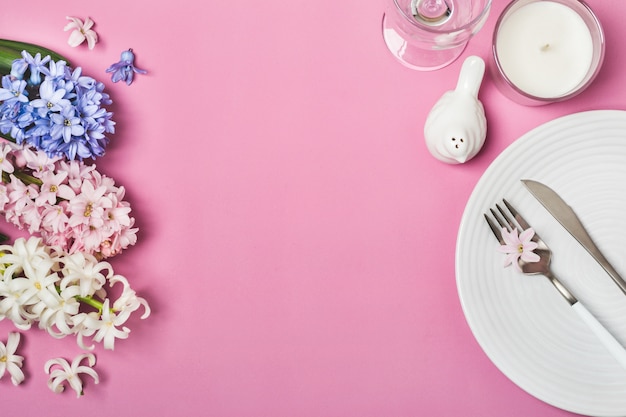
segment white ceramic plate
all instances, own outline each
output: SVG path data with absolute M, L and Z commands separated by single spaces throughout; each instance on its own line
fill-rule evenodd
M 626 345 L 626 297 L 593 259 L 528 192 L 519 180 L 525 178 L 540 181 L 556 190 L 576 212 L 598 246 L 620 274 L 626 278 L 626 111 L 602 110 L 574 114 L 551 121 L 529 132 L 510 145 L 490 166 L 476 185 L 463 214 L 457 241 L 456 268 L 458 292 L 467 321 L 478 342 L 495 365 L 518 386 L 539 399 L 562 409 L 591 416 L 626 416 L 626 371 L 610 355 L 544 276 L 523 276 L 511 267 L 503 268 L 504 255 L 496 251 L 497 243 L 482 214 L 503 198 L 511 202 L 552 249 L 554 272 L 622 344 Z

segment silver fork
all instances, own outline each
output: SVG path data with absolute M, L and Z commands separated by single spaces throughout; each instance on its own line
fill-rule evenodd
M 525 275 L 534 275 L 541 274 L 548 278 L 563 297 L 589 327 L 619 363 L 626 369 L 626 350 L 610 333 L 565 286 L 552 272 L 550 266 L 552 252 L 544 241 L 536 233 L 532 239 L 538 246 L 534 252 L 541 258 L 536 262 L 526 262 L 520 259 L 518 264 Z M 518 212 L 507 200 L 503 199 L 505 209 L 496 203 L 496 209 L 489 209 L 493 219 L 487 214 L 483 215 L 500 244 L 505 244 L 502 234 L 502 228 L 506 228 L 509 232 L 516 228 L 520 233 L 531 227 Z

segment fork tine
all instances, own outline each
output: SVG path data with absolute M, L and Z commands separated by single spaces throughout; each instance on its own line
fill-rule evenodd
M 486 220 L 493 233 L 501 244 L 505 244 L 502 235 L 502 227 L 510 232 L 514 229 L 518 229 L 519 233 L 531 227 L 530 226 L 511 204 L 505 199 L 502 200 L 507 209 L 504 209 L 500 204 L 495 204 L 496 209 L 492 208 L 489 209 L 493 219 L 488 216 L 488 214 L 483 214 Z M 540 238 L 535 234 L 532 240 L 536 241 Z
M 513 219 L 500 205 L 496 204 L 496 207 L 499 212 L 502 216 L 508 225 L 509 226 L 509 230 L 517 229 L 519 230 L 517 223 L 515 223 Z
M 505 244 L 504 239 L 503 241 L 501 230 L 487 214 L 484 214 L 485 219 L 487 222 L 490 228 L 497 239 L 500 243 L 501 244 Z
M 500 210 L 497 211 L 490 207 L 490 211 L 493 217 L 496 221 L 499 224 L 500 228 L 504 228 L 508 230 L 510 230 L 510 226 L 506 220 L 502 218 L 501 214 L 498 214 L 498 211 L 502 211 Z
M 520 214 L 512 206 L 506 199 L 502 199 L 507 208 L 513 216 L 517 221 L 520 226 L 523 230 L 530 228 L 530 226 Z

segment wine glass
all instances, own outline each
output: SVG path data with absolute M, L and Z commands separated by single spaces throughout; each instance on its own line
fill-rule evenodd
M 384 40 L 389 50 L 400 62 L 409 68 L 426 71 L 440 69 L 455 61 L 461 54 L 472 36 L 478 32 L 488 17 L 492 0 L 386 0 L 387 4 L 382 23 Z

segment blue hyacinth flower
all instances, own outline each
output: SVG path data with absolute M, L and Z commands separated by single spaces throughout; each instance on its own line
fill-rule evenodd
M 146 74 L 147 71 L 138 68 L 134 66 L 134 61 L 135 57 L 131 49 L 129 49 L 121 53 L 121 57 L 120 61 L 116 63 L 111 65 L 106 71 L 108 73 L 113 73 L 111 78 L 113 82 L 124 81 L 129 85 L 132 83 L 133 79 L 134 73 L 142 74 Z

